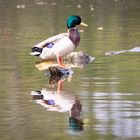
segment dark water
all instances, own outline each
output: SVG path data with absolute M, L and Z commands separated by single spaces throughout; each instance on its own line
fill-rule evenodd
M 16 1 L 4 0 L 0 0 L 0 56 L 0 84 L 0 139 L 5 140 L 29 140 L 43 140 L 48 139 L 53 140 L 57 139 L 66 140 L 72 139 L 75 140 L 82 139 L 91 140 L 95 139 L 104 140 L 136 139 L 140 139 L 140 53 L 135 52 L 131 52 L 110 56 L 106 56 L 105 53 L 109 51 L 116 51 L 125 50 L 140 46 L 140 20 L 139 16 L 140 10 L 140 0 L 85 0 L 78 1 L 70 0 L 66 1 L 62 0 L 58 1 L 52 0 L 48 1 L 38 0 L 32 0 L 28 1 L 20 0 Z M 61 96 L 67 101 L 74 101 L 77 96 L 82 106 L 82 113 L 81 118 L 83 118 L 85 122 L 83 126 L 83 130 L 70 130 L 69 125 L 69 112 L 61 113 L 63 112 L 50 111 L 32 100 L 31 91 L 40 90 L 44 88 L 53 94 L 57 95 L 57 83 L 54 88 L 49 86 L 48 79 L 45 73 L 47 71 L 38 71 L 35 67 L 35 62 L 40 59 L 29 55 L 31 49 L 33 45 L 45 39 L 58 33 L 65 32 L 66 28 L 66 20 L 68 16 L 74 14 L 81 15 L 82 19 L 89 25 L 87 28 L 79 27 L 81 31 L 81 41 L 77 50 L 81 50 L 86 53 L 96 58 L 96 60 L 90 64 L 86 65 L 83 69 L 79 68 L 73 68 L 74 73 L 70 82 L 66 79 L 63 84 Z M 67 106 L 67 102 L 63 102 L 62 106 Z M 63 99 L 59 101 L 62 103 Z

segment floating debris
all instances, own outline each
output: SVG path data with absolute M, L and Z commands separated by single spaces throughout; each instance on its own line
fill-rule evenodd
M 56 2 L 52 2 L 51 4 L 52 6 L 56 6 L 58 4 Z
M 26 7 L 26 5 L 24 4 L 20 5 L 16 5 L 16 8 L 19 9 L 25 9 Z
M 92 4 L 89 5 L 91 11 L 94 11 L 94 8 Z
M 37 5 L 41 5 L 39 6 L 44 5 L 48 3 L 40 0 L 35 0 L 35 4 Z
M 108 55 L 109 56 L 123 53 L 128 52 L 140 52 L 140 47 L 135 47 L 129 50 L 115 51 L 110 51 L 105 53 L 105 55 Z
M 93 6 L 92 8 L 90 8 L 91 11 L 95 11 L 94 10 Z
M 81 30 L 78 31 L 82 33 L 85 31 L 81 29 Z
M 13 79 L 12 75 L 11 77 L 10 75 L 10 79 Z
M 101 31 L 102 29 L 103 31 L 103 27 L 97 27 L 97 30 Z
M 106 52 L 105 55 L 111 56 L 112 55 L 121 54 L 119 53 L 129 52 L 127 51 L 108 51 L 110 52 Z
M 140 52 L 140 47 L 135 47 L 129 50 L 127 51 L 132 52 Z
M 44 5 L 44 2 L 39 1 L 39 2 L 34 3 L 37 5 Z
M 82 7 L 79 3 L 77 6 L 77 8 L 81 8 Z

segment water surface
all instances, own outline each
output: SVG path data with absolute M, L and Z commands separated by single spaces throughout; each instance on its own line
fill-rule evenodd
M 32 139 L 36 140 L 55 139 L 67 140 L 72 139 L 76 140 L 81 139 L 91 140 L 92 139 L 104 139 L 108 140 L 117 139 L 140 139 L 140 75 L 140 53 L 130 52 L 125 53 L 112 56 L 106 56 L 105 53 L 109 51 L 116 51 L 132 49 L 132 48 L 140 46 L 140 30 L 139 26 L 140 20 L 139 16 L 140 10 L 140 1 L 134 0 L 104 0 L 72 1 L 49 1 L 33 0 L 29 1 L 19 0 L 20 1 L 1 0 L 0 5 L 0 65 L 0 80 L 1 84 L 0 89 L 0 137 L 4 140 L 25 140 Z M 66 18 L 72 14 L 76 14 L 81 15 L 82 19 L 89 25 L 88 28 L 78 27 L 81 32 L 81 41 L 77 51 L 81 50 L 86 53 L 96 58 L 96 60 L 90 64 L 85 65 L 83 69 L 79 68 L 73 68 L 74 73 L 70 82 L 64 80 L 62 92 L 61 94 L 67 96 L 67 99 L 73 99 L 75 96 L 79 98 L 83 108 L 81 117 L 88 120 L 84 126 L 82 131 L 70 131 L 69 126 L 69 113 L 50 111 L 40 105 L 35 103 L 30 95 L 31 91 L 40 90 L 44 88 L 57 94 L 57 83 L 53 89 L 48 83 L 49 81 L 46 75 L 45 76 L 46 71 L 38 71 L 35 67 L 35 62 L 40 59 L 29 55 L 32 46 L 46 38 L 65 31 L 66 29 Z

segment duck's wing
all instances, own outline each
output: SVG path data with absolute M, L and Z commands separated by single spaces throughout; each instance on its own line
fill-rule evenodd
M 56 44 L 54 43 L 66 36 L 68 36 L 68 33 L 63 33 L 56 35 L 45 40 L 37 44 L 36 47 L 44 48 L 43 47 L 47 45 L 45 44 L 52 43 Z

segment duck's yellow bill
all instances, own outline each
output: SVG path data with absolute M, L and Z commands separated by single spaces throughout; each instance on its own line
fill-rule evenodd
M 86 26 L 87 28 L 88 25 L 82 21 L 80 24 L 81 25 Z

